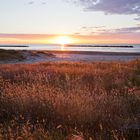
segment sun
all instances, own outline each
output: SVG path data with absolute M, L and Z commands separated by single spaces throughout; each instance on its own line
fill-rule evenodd
M 74 42 L 73 39 L 67 36 L 59 36 L 58 38 L 57 36 L 54 42 L 57 44 L 63 45 L 72 44 Z

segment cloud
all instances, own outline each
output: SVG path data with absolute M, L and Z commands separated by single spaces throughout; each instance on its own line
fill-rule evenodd
M 140 20 L 140 14 L 139 17 L 133 19 L 137 20 Z
M 121 28 L 113 29 L 105 29 L 101 30 L 101 32 L 99 33 L 104 34 L 120 34 L 121 36 L 121 34 L 125 35 L 130 34 L 134 35 L 135 34 L 139 34 L 140 36 L 140 26 L 136 26 L 132 27 Z
M 128 15 L 130 14 L 134 14 L 138 15 L 137 21 L 138 20 L 140 20 L 140 0 L 73 0 L 75 4 L 76 3 L 84 6 L 85 10 L 96 11 L 102 11 L 106 14 L 124 14 Z
M 30 1 L 29 3 L 28 1 L 28 5 L 30 5 L 34 4 L 34 1 Z
M 114 31 L 119 32 L 129 33 L 140 32 L 140 26 L 136 27 L 130 27 L 117 29 Z
M 42 2 L 42 5 L 45 5 L 46 3 L 47 2 Z
M 34 0 L 32 1 L 30 1 L 26 4 L 31 5 L 32 5 L 36 3 L 36 1 Z M 38 1 L 43 5 L 47 4 L 46 3 L 46 0 L 43 1 L 43 0 Z
M 94 26 L 96 27 L 89 26 L 91 27 L 87 26 L 83 26 L 83 27 L 80 28 L 83 29 L 98 29 L 105 28 L 105 26 Z
M 81 33 L 78 32 L 74 33 L 74 35 L 81 35 L 79 34 Z
M 89 26 L 85 26 L 81 27 L 78 33 L 86 35 L 127 35 L 129 34 L 136 35 L 136 34 L 140 36 L 140 25 L 138 24 L 137 26 L 127 27 L 121 28 L 117 28 L 111 29 L 107 28 L 104 26 L 99 26 L 95 27 Z

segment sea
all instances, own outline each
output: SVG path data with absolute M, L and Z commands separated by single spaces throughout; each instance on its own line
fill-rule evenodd
M 0 44 L 0 49 L 13 50 L 37 50 L 54 51 L 72 51 L 76 52 L 77 51 L 78 53 L 68 53 L 70 54 L 64 53 L 54 53 L 55 57 L 47 57 L 42 54 L 38 55 L 40 56 L 38 57 L 33 58 L 32 56 L 28 56 L 28 54 L 26 55 L 27 59 L 22 62 L 17 61 L 13 62 L 0 62 L 0 64 L 11 63 L 26 63 L 45 62 L 59 62 L 63 61 L 76 62 L 82 61 L 86 62 L 101 61 L 123 61 L 121 62 L 129 61 L 137 59 L 140 59 L 140 44 L 81 44 L 69 46 L 62 45 L 58 45 L 40 44 L 20 44 L 19 46 L 24 46 L 28 46 L 28 47 L 11 47 L 11 44 L 10 47 L 3 47 Z M 87 55 L 90 53 L 84 53 L 86 52 L 109 52 L 110 55 L 106 55 L 105 53 L 93 53 L 97 55 Z M 124 55 L 124 53 L 128 53 L 128 55 Z M 12 46 L 16 45 L 17 46 L 17 44 L 12 44 Z M 134 46 L 132 47 L 125 47 L 127 46 Z M 106 47 L 100 47 L 102 46 L 108 46 Z M 126 46 L 124 47 L 119 47 L 121 46 Z M 7 45 L 8 44 L 4 44 L 2 45 Z M 113 46 L 114 47 L 109 47 L 109 46 Z M 83 53 L 79 53 L 80 52 L 85 52 Z M 114 53 L 113 52 L 116 52 L 117 54 Z M 118 55 L 117 55 L 118 53 L 120 54 Z M 94 47 L 97 46 L 99 47 Z M 112 52 L 112 55 L 111 53 Z M 135 55 L 136 54 L 138 55 Z
M 136 53 L 140 53 L 140 44 L 82 44 L 82 47 L 76 45 L 75 47 L 74 45 L 71 47 L 67 47 L 63 45 L 56 45 L 40 44 L 22 44 L 27 46 L 29 47 L 2 47 L 2 45 L 0 45 L 1 46 L 0 49 L 15 50 L 40 50 L 57 51 L 79 51 L 96 52 L 121 52 Z M 133 46 L 133 48 L 121 47 L 123 48 L 119 47 L 116 47 L 119 46 Z M 100 46 L 117 46 L 115 47 L 98 47 Z M 97 47 L 91 47 L 93 46 L 99 46 Z M 5 45 L 4 43 L 3 45 Z M 21 43 L 20 45 L 22 45 Z

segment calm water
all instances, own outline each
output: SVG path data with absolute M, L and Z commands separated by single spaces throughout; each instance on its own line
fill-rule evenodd
M 45 45 L 39 44 L 35 44 L 33 45 L 27 45 L 30 47 L 19 47 L 21 48 L 13 47 L 0 47 L 0 49 L 8 49 L 23 50 L 48 50 L 52 51 L 50 50 L 54 51 L 59 50 L 66 51 L 64 50 L 71 51 L 88 51 L 95 52 L 93 51 L 108 52 L 140 52 L 140 44 L 135 45 L 131 44 L 133 47 L 134 45 L 134 48 L 116 48 L 118 47 L 113 48 L 107 47 L 109 48 L 101 47 L 66 47 L 58 45 Z M 114 46 L 120 45 L 122 44 L 112 44 L 114 45 L 112 46 L 116 45 Z M 127 45 L 129 46 L 130 44 L 124 44 L 122 45 Z M 90 44 L 93 45 L 97 45 L 95 44 Z M 111 44 L 107 44 L 105 45 L 109 45 Z M 102 45 L 104 45 L 103 43 Z

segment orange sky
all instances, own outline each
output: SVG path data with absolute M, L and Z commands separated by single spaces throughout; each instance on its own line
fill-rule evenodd
M 72 35 L 52 35 L 30 34 L 0 34 L 0 44 L 57 44 L 61 43 L 61 40 L 58 38 L 64 37 L 68 38 L 68 43 L 73 44 L 107 44 L 118 44 L 122 43 L 131 44 L 138 44 L 140 43 L 139 36 L 129 35 L 124 35 L 126 36 L 114 34 L 106 35 L 98 35 L 90 36 Z
M 63 43 L 65 42 L 69 43 L 82 44 L 89 44 L 93 43 L 100 44 L 110 44 L 115 43 L 120 44 L 124 43 L 131 44 L 140 44 L 140 13 L 139 15 L 140 7 L 140 0 L 78 0 L 19 0 L 0 0 L 0 8 L 1 10 L 0 15 L 1 19 L 0 24 L 0 44 L 49 44 Z M 65 38 L 64 35 L 70 36 Z M 63 36 L 63 38 L 58 36 Z

